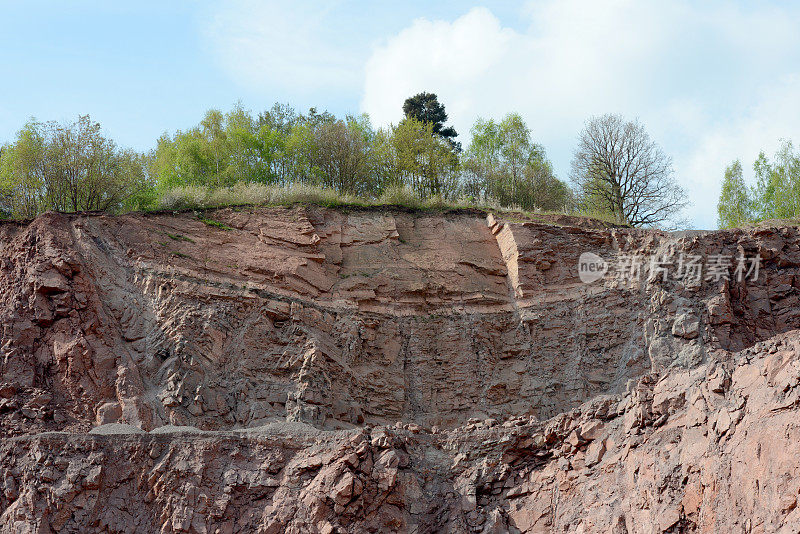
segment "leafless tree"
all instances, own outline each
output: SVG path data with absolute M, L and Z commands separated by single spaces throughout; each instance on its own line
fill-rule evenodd
M 626 122 L 621 116 L 609 114 L 591 118 L 584 127 L 572 163 L 572 180 L 583 208 L 589 212 L 609 214 L 622 223 L 634 226 L 658 226 L 672 220 L 677 213 L 687 204 L 685 191 L 675 182 L 671 160 L 649 136 L 639 122 Z

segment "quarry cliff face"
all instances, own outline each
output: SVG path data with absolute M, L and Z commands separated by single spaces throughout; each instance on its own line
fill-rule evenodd
M 27 224 L 0 224 L 0 530 L 12 532 L 744 532 L 798 531 L 800 344 L 800 235 L 795 227 L 675 233 L 607 227 L 600 222 L 562 217 L 508 218 L 476 211 L 418 212 L 390 208 L 351 210 L 298 207 L 116 216 L 46 214 Z M 605 259 L 605 276 L 586 284 L 578 269 L 583 252 Z

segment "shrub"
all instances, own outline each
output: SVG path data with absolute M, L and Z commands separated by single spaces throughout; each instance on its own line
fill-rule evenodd
M 383 205 L 395 205 L 413 208 L 418 208 L 422 206 L 422 201 L 418 195 L 407 185 L 395 185 L 387 188 L 378 200 L 378 204 Z

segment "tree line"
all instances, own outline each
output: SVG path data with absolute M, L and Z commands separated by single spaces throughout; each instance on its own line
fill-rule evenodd
M 140 192 L 149 187 L 147 171 L 148 156 L 118 147 L 114 141 L 102 135 L 100 125 L 92 121 L 89 116 L 82 116 L 72 123 L 64 124 L 31 120 L 18 132 L 15 142 L 0 146 L 0 216 L 28 218 L 46 210 L 69 211 L 101 210 L 108 211 L 118 210 Z
M 659 225 L 673 215 L 683 204 L 682 190 L 675 184 L 670 160 L 647 135 L 642 126 L 613 115 L 591 118 L 582 132 L 573 163 L 570 185 L 556 177 L 543 147 L 533 140 L 532 133 L 520 115 L 512 112 L 501 119 L 478 119 L 471 129 L 466 150 L 456 141 L 457 131 L 447 124 L 448 114 L 434 93 L 419 93 L 403 103 L 404 118 L 397 124 L 375 129 L 366 115 L 338 116 L 312 108 L 304 114 L 283 103 L 255 115 L 236 104 L 228 113 L 210 109 L 196 127 L 160 136 L 151 152 L 139 153 L 118 147 L 88 115 L 68 124 L 30 120 L 11 141 L 0 148 L 0 215 L 28 218 L 47 210 L 70 211 L 97 210 L 115 211 L 153 208 L 162 193 L 183 186 L 225 188 L 244 183 L 284 186 L 307 184 L 366 199 L 376 199 L 389 190 L 403 187 L 422 199 L 434 197 L 446 202 L 460 200 L 530 210 L 556 210 L 589 213 L 633 225 Z
M 745 182 L 741 160 L 736 160 L 726 168 L 717 208 L 720 227 L 733 227 L 769 219 L 800 219 L 800 153 L 796 152 L 792 142 L 785 139 L 771 160 L 762 150 L 752 166 L 755 177 L 755 185 L 749 186 Z

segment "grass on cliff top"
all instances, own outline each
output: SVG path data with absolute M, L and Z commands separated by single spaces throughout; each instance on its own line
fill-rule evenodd
M 559 225 L 558 219 L 562 217 L 575 217 L 593 219 L 612 226 L 618 225 L 615 220 L 602 214 L 545 210 L 528 211 L 512 207 L 502 207 L 494 201 L 477 202 L 473 199 L 463 198 L 447 200 L 439 196 L 421 198 L 407 187 L 390 188 L 378 199 L 368 199 L 338 192 L 332 189 L 304 184 L 296 184 L 288 186 L 271 186 L 259 184 L 238 183 L 231 187 L 223 188 L 211 188 L 203 186 L 184 186 L 171 189 L 160 195 L 151 210 L 160 211 L 205 210 L 241 206 L 290 206 L 298 204 L 314 205 L 331 208 L 397 206 L 413 210 L 430 211 L 443 211 L 463 209 L 475 209 L 499 214 L 506 220 L 519 222 L 536 221 Z
M 422 199 L 408 188 L 391 188 L 378 199 L 367 199 L 349 194 L 341 193 L 329 188 L 304 184 L 297 184 L 286 186 L 271 186 L 259 184 L 238 183 L 233 186 L 225 188 L 211 188 L 204 186 L 182 186 L 168 190 L 159 197 L 152 209 L 156 211 L 166 210 L 211 209 L 240 206 L 290 206 L 298 204 L 307 204 L 325 207 L 347 207 L 400 206 L 412 209 L 447 209 L 470 208 L 493 210 L 499 210 L 499 206 L 470 202 L 465 199 L 449 202 L 438 196 Z

